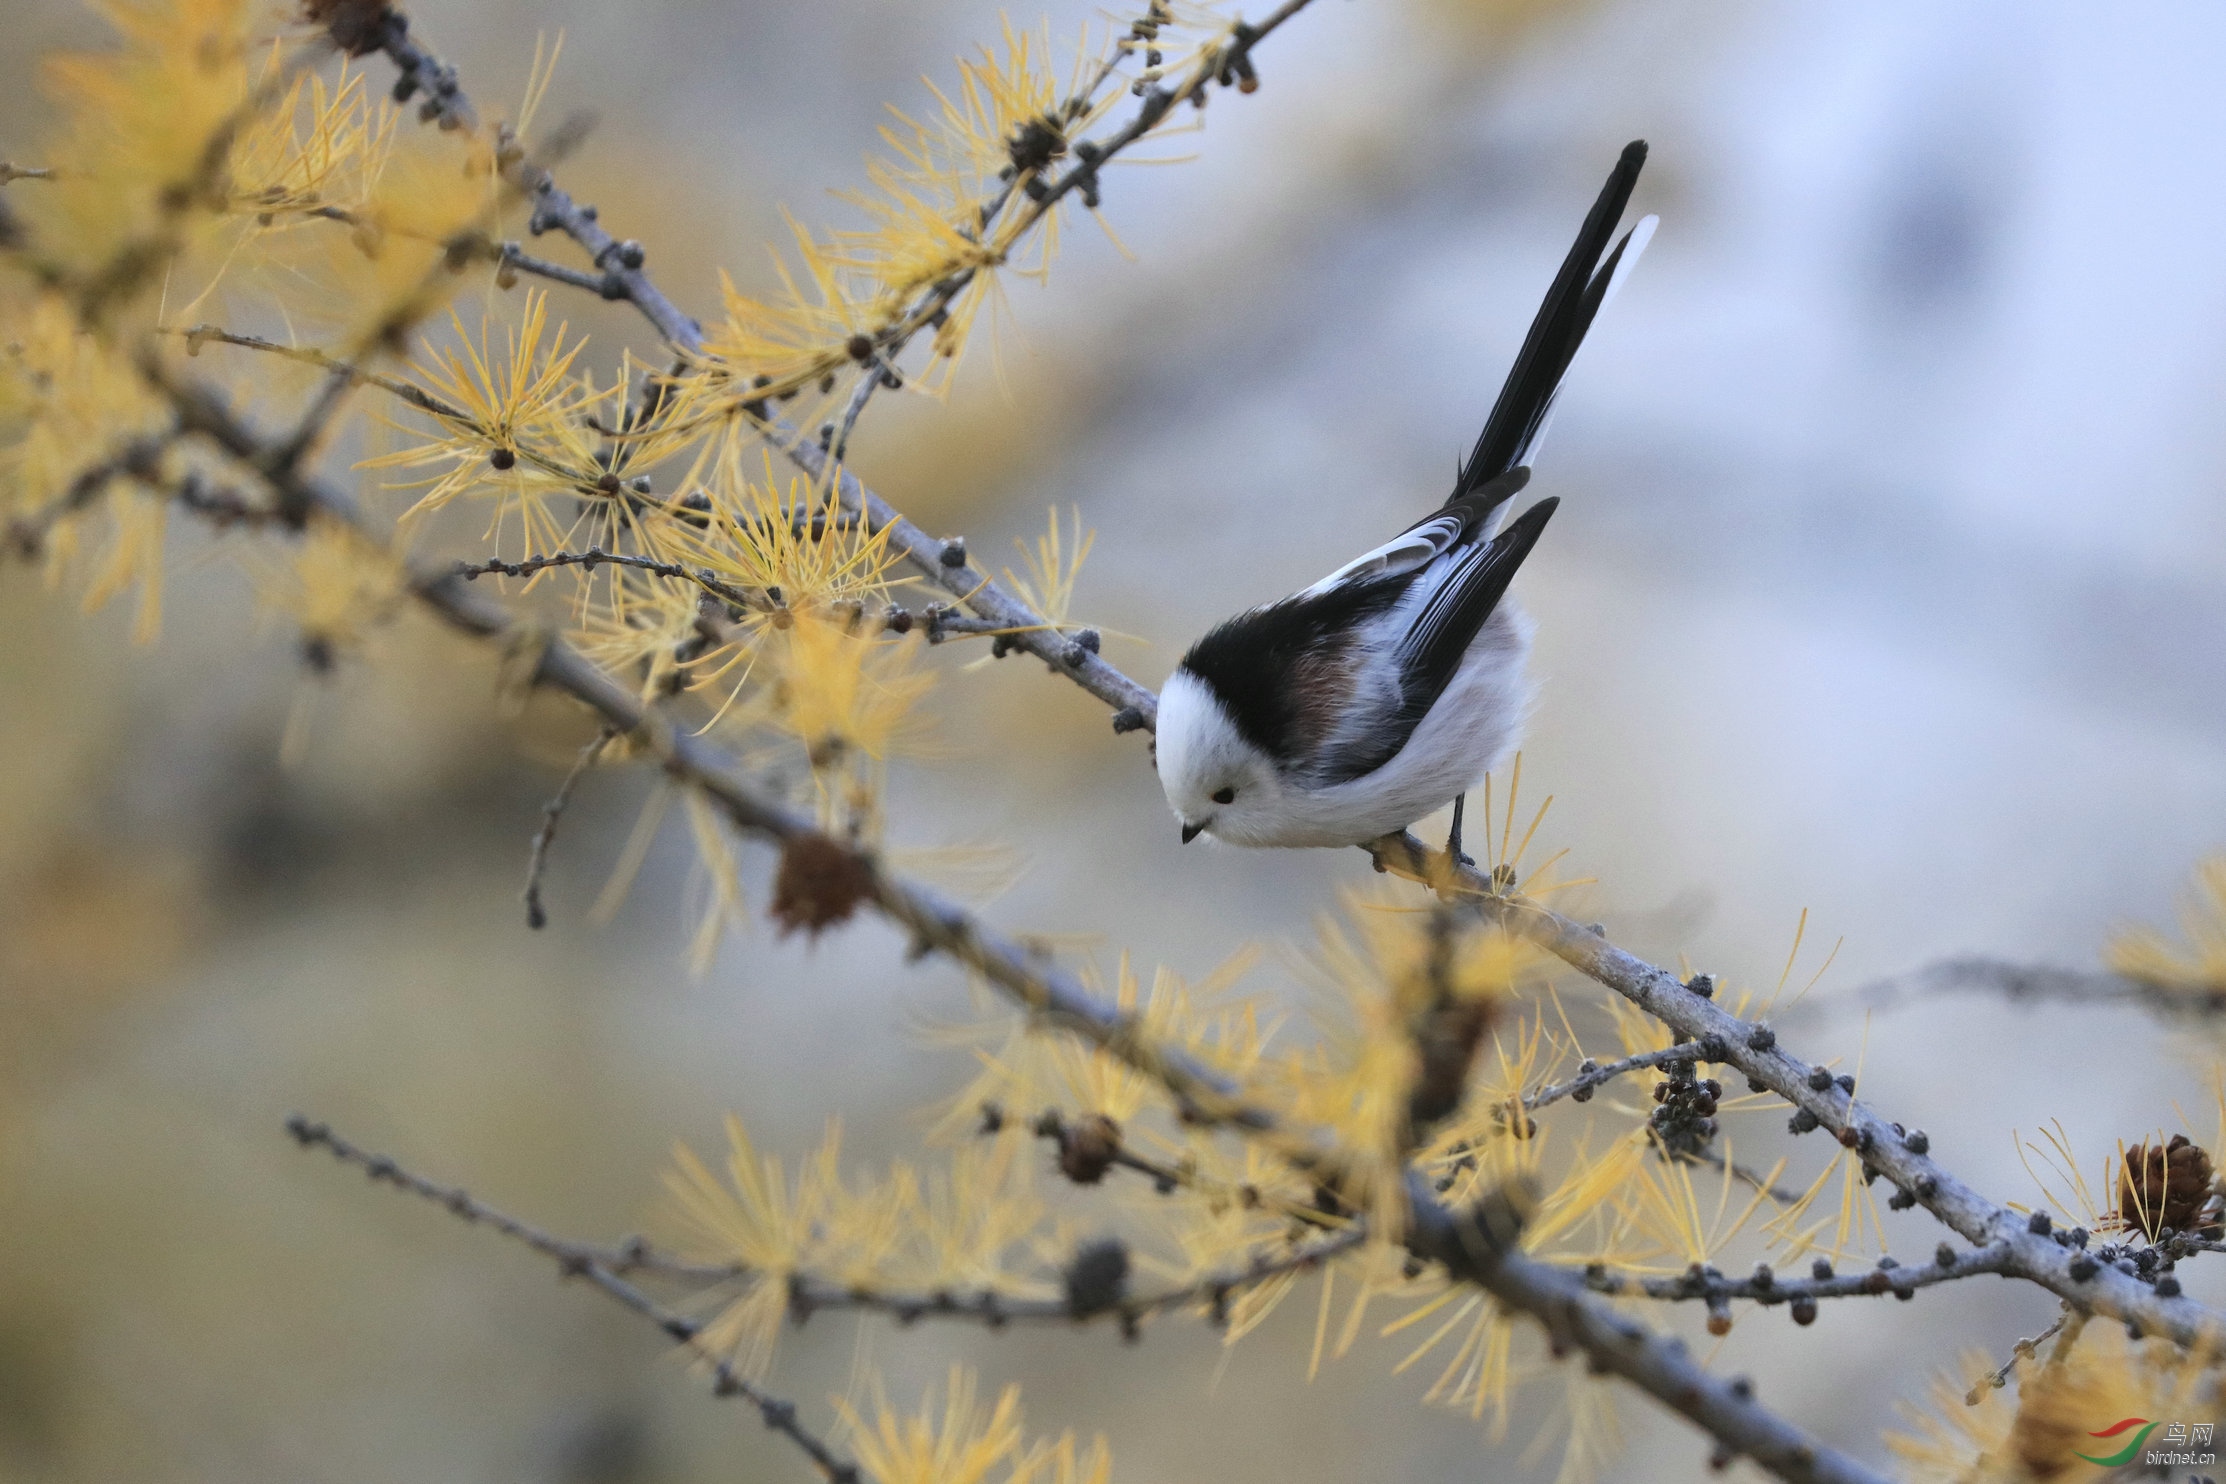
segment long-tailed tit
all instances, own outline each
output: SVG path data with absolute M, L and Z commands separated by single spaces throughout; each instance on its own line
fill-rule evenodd
M 1635 263 L 1656 225 L 1651 215 L 1609 247 L 1646 157 L 1643 140 L 1627 145 L 1552 284 L 1450 498 L 1433 514 L 1305 590 L 1227 620 L 1194 644 L 1159 694 L 1156 769 L 1187 843 L 1202 832 L 1246 846 L 1347 846 L 1400 830 L 1452 800 L 1456 854 L 1464 795 L 1512 753 L 1533 692 L 1524 672 L 1532 625 L 1504 594 L 1558 503 L 1549 496 L 1500 528 L 1507 504 L 1523 489 L 1559 385 L 1595 316 Z

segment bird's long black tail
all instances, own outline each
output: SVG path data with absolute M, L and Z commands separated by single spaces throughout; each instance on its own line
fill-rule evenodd
M 1549 290 L 1468 461 L 1461 468 L 1449 505 L 1524 462 L 1545 422 L 1562 379 L 1604 299 L 1631 238 L 1629 232 L 1609 250 L 1610 239 L 1625 210 L 1648 152 L 1644 140 L 1627 144 Z

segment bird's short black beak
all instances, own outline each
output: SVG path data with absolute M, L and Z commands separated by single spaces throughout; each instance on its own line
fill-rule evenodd
M 1181 825 L 1181 839 L 1184 844 L 1190 843 L 1206 828 L 1206 824 L 1193 824 L 1186 822 Z

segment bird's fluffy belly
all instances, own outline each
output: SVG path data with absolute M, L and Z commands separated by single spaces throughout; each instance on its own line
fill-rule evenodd
M 1503 601 L 1477 634 L 1455 676 L 1396 755 L 1369 774 L 1335 786 L 1311 790 L 1286 789 L 1274 820 L 1230 821 L 1230 831 L 1212 827 L 1209 832 L 1234 844 L 1282 847 L 1354 845 L 1406 827 L 1480 784 L 1486 774 L 1503 766 L 1515 747 L 1534 692 L 1524 672 L 1532 631 L 1530 620 L 1511 601 Z

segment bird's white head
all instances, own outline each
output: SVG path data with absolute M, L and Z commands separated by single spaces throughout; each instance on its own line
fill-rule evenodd
M 1285 810 L 1283 781 L 1269 756 L 1244 738 L 1209 684 L 1186 668 L 1178 668 L 1163 687 L 1159 697 L 1156 749 L 1157 770 L 1169 804 L 1181 822 L 1182 839 L 1187 843 L 1203 831 L 1234 844 L 1270 844 Z

